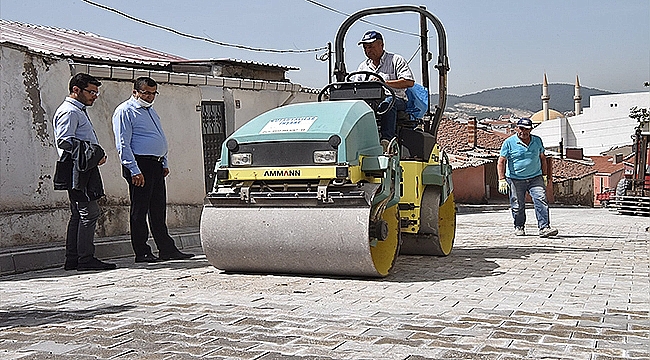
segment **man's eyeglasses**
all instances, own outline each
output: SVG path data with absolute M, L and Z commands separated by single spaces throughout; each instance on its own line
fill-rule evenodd
M 92 95 L 99 97 L 100 93 L 99 91 L 92 90 L 82 89 L 82 91 L 85 91 Z
M 137 90 L 140 94 L 148 96 L 155 96 L 159 94 L 159 92 L 157 91 L 152 92 L 144 90 Z

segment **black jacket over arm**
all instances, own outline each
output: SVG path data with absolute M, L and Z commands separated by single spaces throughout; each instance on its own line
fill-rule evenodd
M 54 178 L 54 190 L 71 190 L 71 198 L 76 201 L 87 201 L 96 200 L 104 196 L 103 182 L 97 165 L 106 154 L 100 145 L 72 138 L 72 144 L 66 141 L 59 146 L 65 151 L 58 162 L 57 160 L 56 171 Z

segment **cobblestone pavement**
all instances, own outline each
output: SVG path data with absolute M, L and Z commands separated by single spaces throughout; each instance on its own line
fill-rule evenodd
M 605 209 L 552 208 L 552 223 L 561 230 L 559 236 L 543 240 L 536 236 L 514 237 L 508 210 L 482 211 L 481 207 L 459 214 L 456 245 L 453 254 L 445 258 L 400 256 L 392 275 L 383 279 L 349 279 L 313 276 L 226 274 L 209 265 L 204 256 L 192 261 L 176 261 L 150 265 L 134 264 L 132 259 L 119 259 L 117 271 L 81 273 L 53 269 L 0 277 L 0 359 L 192 359 L 520 359 L 650 359 L 650 298 L 648 218 L 617 215 Z M 535 215 L 529 210 L 529 224 Z

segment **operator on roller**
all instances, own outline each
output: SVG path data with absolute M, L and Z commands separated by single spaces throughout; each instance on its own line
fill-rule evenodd
M 396 98 L 393 107 L 381 116 L 380 123 L 381 126 L 380 137 L 382 145 L 386 151 L 389 141 L 396 136 L 397 111 L 404 111 L 406 108 L 407 98 L 405 89 L 412 87 L 415 83 L 413 74 L 408 65 L 407 61 L 400 55 L 387 52 L 384 49 L 383 34 L 373 30 L 369 30 L 364 35 L 357 45 L 362 45 L 367 59 L 359 65 L 357 71 L 368 71 L 380 74 L 386 84 L 394 89 Z M 392 100 L 389 95 L 379 107 L 380 111 L 384 110 Z
M 497 166 L 499 182 L 498 191 L 503 194 L 509 194 L 512 214 L 514 219 L 515 235 L 520 236 L 526 235 L 524 227 L 526 222 L 525 203 L 526 192 L 532 197 L 539 230 L 539 237 L 546 237 L 558 235 L 558 230 L 550 227 L 549 209 L 546 196 L 546 187 L 548 182 L 545 150 L 541 138 L 530 133 L 532 129 L 532 120 L 523 118 L 517 121 L 517 134 L 512 136 L 505 140 L 501 148 Z

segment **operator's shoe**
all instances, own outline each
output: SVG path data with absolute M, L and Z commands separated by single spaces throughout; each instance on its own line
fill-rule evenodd
M 64 264 L 64 270 L 68 271 L 71 270 L 76 270 L 78 266 L 78 265 L 77 261 L 70 260 L 66 260 Z
M 518 236 L 525 236 L 525 231 L 524 227 L 515 227 L 515 235 Z
M 388 147 L 390 143 L 389 140 L 385 139 L 382 139 L 380 142 L 383 149 L 384 153 L 387 153 L 388 151 Z
M 93 257 L 88 261 L 83 263 L 79 263 L 77 267 L 77 271 L 86 271 L 107 270 L 111 270 L 116 268 L 116 264 L 108 263 L 99 260 Z
M 558 234 L 558 230 L 550 227 L 545 227 L 547 228 L 540 229 L 539 232 L 539 237 L 545 238 L 547 237 L 554 236 Z
M 168 253 L 159 253 L 159 258 L 162 260 L 184 260 L 189 259 L 194 257 L 194 254 L 186 253 L 184 253 L 178 250 L 174 251 L 176 252 Z

